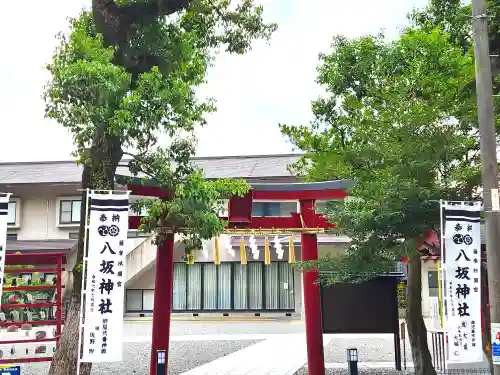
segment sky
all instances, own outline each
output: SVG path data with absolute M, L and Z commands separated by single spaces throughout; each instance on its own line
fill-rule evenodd
M 242 56 L 220 53 L 208 75 L 208 83 L 198 91 L 200 96 L 216 98 L 218 111 L 208 117 L 208 125 L 198 131 L 198 156 L 218 156 L 293 153 L 292 145 L 280 134 L 278 124 L 307 124 L 312 118 L 310 103 L 321 94 L 321 89 L 315 82 L 318 53 L 328 51 L 333 36 L 339 34 L 356 37 L 384 30 L 391 39 L 406 22 L 406 15 L 412 8 L 425 6 L 427 0 L 256 0 L 264 5 L 265 20 L 277 22 L 279 27 L 269 43 L 261 41 L 254 42 L 252 51 Z M 2 5 L 5 16 L 0 25 L 0 48 L 4 52 L 0 64 L 0 123 L 2 131 L 0 153 L 0 162 L 60 160 L 70 160 L 73 145 L 70 133 L 55 121 L 44 118 L 43 86 L 49 77 L 44 68 L 51 58 L 55 45 L 55 35 L 68 29 L 67 18 L 77 15 L 82 8 L 90 5 L 90 0 L 53 0 L 41 1 L 31 0 L 29 4 L 30 12 L 25 11 L 26 2 L 12 1 Z

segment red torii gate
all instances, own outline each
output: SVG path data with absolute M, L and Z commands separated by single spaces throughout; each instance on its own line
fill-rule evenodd
M 229 221 L 228 232 L 235 230 L 294 230 L 301 233 L 301 260 L 318 260 L 317 233 L 334 226 L 321 215 L 314 212 L 315 200 L 331 200 L 346 198 L 345 190 L 353 185 L 353 181 L 343 180 L 336 181 L 305 183 L 250 183 L 251 189 L 244 197 L 232 197 L 229 201 L 228 217 L 220 218 Z M 168 356 L 172 302 L 174 251 L 174 233 L 168 233 L 164 241 L 157 246 L 152 339 L 152 349 L 150 375 L 156 375 L 156 354 L 158 350 L 166 350 L 165 364 L 168 365 Z M 303 273 L 303 284 L 308 370 L 311 375 L 325 375 L 320 289 L 316 282 L 318 275 L 317 270 Z M 297 200 L 300 204 L 300 213 L 292 213 L 287 217 L 252 217 L 252 208 L 253 200 L 284 201 Z M 127 184 L 132 195 L 168 199 L 168 193 L 154 182 L 135 179 Z M 141 216 L 130 216 L 129 221 L 129 229 L 137 229 L 140 225 Z

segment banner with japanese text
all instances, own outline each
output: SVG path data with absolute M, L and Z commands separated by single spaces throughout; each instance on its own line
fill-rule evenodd
M 447 328 L 449 344 L 449 360 L 456 362 L 481 362 L 483 357 L 481 330 L 481 252 L 480 215 L 482 208 L 481 203 L 451 202 L 444 202 L 443 207 L 445 257 L 443 267 L 445 274 L 445 291 L 447 311 Z
M 0 302 L 3 293 L 3 289 L 4 269 L 5 265 L 6 245 L 7 236 L 8 216 L 8 209 L 9 205 L 10 193 L 0 193 Z
M 90 191 L 90 201 L 88 233 L 88 250 L 86 271 L 85 296 L 85 307 L 82 362 L 114 362 L 122 360 L 122 348 L 125 271 L 125 253 L 128 229 L 128 218 L 129 194 L 97 193 Z

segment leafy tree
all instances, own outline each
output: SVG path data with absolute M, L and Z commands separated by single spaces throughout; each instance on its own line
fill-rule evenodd
M 222 47 L 228 52 L 242 54 L 249 50 L 251 41 L 258 38 L 269 38 L 277 25 L 263 23 L 262 8 L 255 6 L 252 0 L 245 0 L 235 7 L 229 0 L 94 0 L 91 11 L 82 11 L 78 18 L 71 20 L 69 36 L 60 35 L 59 44 L 48 67 L 51 77 L 45 89 L 46 115 L 56 120 L 72 132 L 76 148 L 75 154 L 83 166 L 82 189 L 113 189 L 115 185 L 115 172 L 124 155 L 128 153 L 132 160 L 129 165 L 133 173 L 141 173 L 156 180 L 172 194 L 172 201 L 140 202 L 150 208 L 150 219 L 143 224 L 149 229 L 165 223 L 163 217 L 168 216 L 166 224 L 183 234 L 188 247 L 199 246 L 201 239 L 215 236 L 224 226 L 216 218 L 220 199 L 232 194 L 240 194 L 248 189 L 245 183 L 238 181 L 206 182 L 198 168 L 189 161 L 195 150 L 194 130 L 199 125 L 205 125 L 205 115 L 215 110 L 213 100 L 199 100 L 195 94 L 195 88 L 205 82 L 207 70 L 217 48 Z M 50 368 L 50 375 L 76 374 L 77 345 L 82 275 L 86 194 L 82 194 L 82 212 L 72 298 L 60 344 Z M 89 375 L 91 368 L 90 364 L 81 364 L 81 375 Z M 169 138 L 168 144 L 159 144 L 157 137 L 165 133 Z
M 414 27 L 428 32 L 436 27 L 446 31 L 450 36 L 450 41 L 461 48 L 464 54 L 473 55 L 472 25 L 471 20 L 472 11 L 470 2 L 465 4 L 459 0 L 431 0 L 428 6 L 423 9 L 416 9 L 408 16 Z M 500 2 L 493 0 L 485 0 L 488 16 L 488 25 L 489 45 L 491 57 L 493 82 L 495 91 L 500 91 L 500 81 L 498 77 L 500 73 Z M 473 123 L 477 123 L 477 116 L 469 116 L 468 121 Z M 500 124 L 496 117 L 497 128 L 500 128 Z M 474 86 L 474 82 L 470 84 Z
M 451 42 L 461 48 L 464 54 L 473 54 L 473 48 L 471 16 L 472 12 L 470 3 L 464 4 L 459 0 L 431 0 L 426 8 L 412 11 L 409 17 L 415 27 L 427 31 L 433 28 L 438 27 L 449 32 Z M 493 0 L 485 0 L 488 17 L 488 27 L 489 43 L 493 83 L 493 89 L 496 93 L 500 92 L 500 57 L 500 2 Z M 482 261 L 482 309 L 484 326 L 489 327 L 491 322 L 487 276 L 487 267 L 486 260 Z M 474 131 L 478 133 L 477 118 L 474 107 L 463 107 L 462 116 L 457 118 L 464 123 L 472 123 Z M 482 333 L 483 348 L 491 364 L 491 333 L 490 329 L 484 329 Z M 500 116 L 495 116 L 497 134 L 500 130 Z M 495 113 L 498 113 L 499 101 L 494 99 Z M 472 89 L 475 90 L 475 83 L 471 83 Z
M 470 84 L 474 79 L 473 58 L 464 55 L 459 47 L 451 43 L 449 35 L 437 29 L 422 31 L 407 28 L 395 42 L 385 42 L 383 35 L 371 36 L 350 40 L 341 36 L 335 37 L 330 52 L 321 55 L 317 82 L 325 88 L 327 94 L 313 102 L 314 121 L 308 126 L 281 125 L 282 132 L 306 155 L 292 169 L 307 180 L 355 179 L 356 184 L 351 193 L 352 197 L 341 202 L 329 202 L 325 214 L 338 225 L 338 231 L 352 239 L 345 253 L 337 257 L 327 256 L 316 262 L 302 264 L 303 269 L 314 267 L 335 272 L 319 278 L 322 283 L 360 282 L 394 269 L 395 261 L 404 256 L 408 258 L 408 273 L 406 301 L 408 332 L 416 374 L 434 375 L 421 306 L 421 265 L 419 243 L 431 231 L 440 231 L 439 199 L 473 199 L 477 196 L 476 187 L 480 185 L 479 160 L 472 158 L 479 142 L 469 125 L 456 120 L 465 107 L 472 108 L 475 100 Z

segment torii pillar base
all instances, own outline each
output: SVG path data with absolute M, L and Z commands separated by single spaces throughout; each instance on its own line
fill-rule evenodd
M 303 286 L 304 300 L 305 322 L 307 349 L 308 369 L 308 375 L 325 375 L 324 351 L 322 325 L 321 300 L 320 286 L 317 284 L 318 276 L 318 271 L 303 272 Z M 302 261 L 314 261 L 318 259 L 317 234 L 301 233 L 301 257 Z M 300 210 L 306 226 L 312 226 L 314 219 L 314 200 L 305 200 L 300 202 Z
M 171 311 L 172 306 L 174 250 L 174 234 L 169 233 L 163 242 L 159 243 L 157 247 L 155 280 L 154 303 L 152 335 L 152 346 L 150 366 L 150 375 L 157 375 L 156 371 L 157 365 L 157 350 L 165 350 L 165 374 L 167 374 L 170 333 Z

